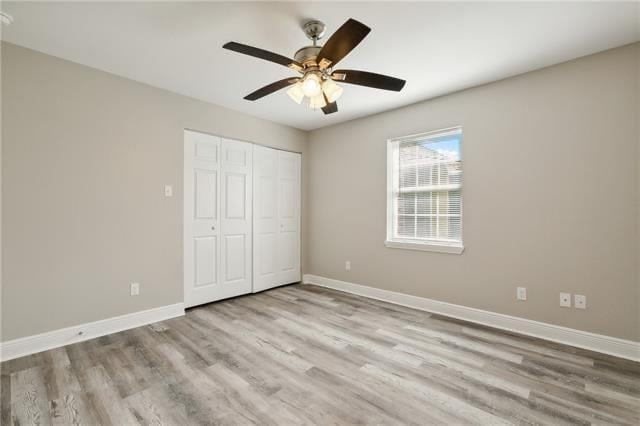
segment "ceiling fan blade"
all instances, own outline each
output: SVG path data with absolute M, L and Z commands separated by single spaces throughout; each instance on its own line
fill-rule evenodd
M 326 106 L 321 108 L 322 110 L 325 115 L 337 112 L 338 110 L 337 102 L 335 102 L 329 103 L 326 95 L 323 94 L 325 100 L 327 104 Z
M 329 66 L 334 66 L 361 42 L 371 30 L 369 27 L 353 19 L 349 19 L 330 37 L 321 49 L 317 56 L 318 60 L 318 65 L 323 69 Z
M 240 53 L 279 64 L 293 69 L 297 71 L 302 70 L 302 64 L 301 64 L 294 60 L 278 54 L 262 49 L 238 43 L 234 42 L 229 42 L 223 45 L 223 48 Z
M 296 83 L 299 80 L 296 78 L 287 78 L 270 84 L 263 87 L 255 91 L 244 97 L 247 100 L 254 101 L 277 91 L 284 88 Z
M 401 79 L 379 74 L 364 71 L 352 70 L 337 70 L 333 72 L 332 77 L 334 80 L 346 83 L 364 86 L 380 89 L 394 91 L 401 91 L 407 81 Z

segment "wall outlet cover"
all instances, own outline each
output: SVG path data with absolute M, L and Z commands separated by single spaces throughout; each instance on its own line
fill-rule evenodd
M 560 306 L 563 307 L 571 307 L 571 294 L 569 293 L 560 293 Z
M 517 299 L 522 301 L 526 301 L 527 299 L 527 289 L 524 287 L 517 287 Z
M 135 282 L 130 284 L 130 294 L 131 296 L 135 296 L 139 295 L 140 291 L 140 284 Z
M 350 271 L 351 269 L 351 263 L 350 261 L 346 261 L 345 264 L 345 270 Z
M 575 296 L 574 294 L 574 307 L 577 309 L 586 309 L 587 305 L 586 295 L 580 295 L 576 294 Z
M 173 190 L 172 185 L 165 185 L 165 197 L 172 197 L 173 195 Z

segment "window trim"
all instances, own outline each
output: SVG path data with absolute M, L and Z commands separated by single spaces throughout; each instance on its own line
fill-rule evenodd
M 435 135 L 444 136 L 448 134 L 463 133 L 463 126 L 452 126 L 454 127 L 445 128 L 427 132 L 387 139 L 387 217 L 385 246 L 389 248 L 394 248 L 435 252 L 455 254 L 461 254 L 464 250 L 464 245 L 462 242 L 458 243 L 448 243 L 444 241 L 429 240 L 425 241 L 420 241 L 409 239 L 405 239 L 393 238 L 393 220 L 394 214 L 393 191 L 395 178 L 397 173 L 394 167 L 396 160 L 395 155 L 394 144 L 413 140 L 421 138 L 427 138 Z M 463 220 L 463 199 L 464 183 L 461 189 L 461 196 L 460 213 L 462 230 L 464 229 L 462 224 Z M 463 147 L 461 142 L 460 147 L 460 161 L 463 161 Z

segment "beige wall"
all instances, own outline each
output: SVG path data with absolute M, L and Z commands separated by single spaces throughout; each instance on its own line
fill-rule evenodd
M 306 133 L 161 90 L 9 44 L 2 43 L 2 304 L 3 341 L 95 320 L 182 301 L 182 129 L 190 128 L 303 153 L 303 272 L 640 341 L 640 276 L 637 266 L 640 262 L 640 125 L 640 45 L 618 49 L 367 118 Z M 465 252 L 460 256 L 385 248 L 386 138 L 463 124 Z M 558 305 L 559 291 L 587 294 L 588 310 L 561 309 Z M 515 302 L 515 286 L 529 287 L 529 301 Z M 143 283 L 140 297 L 128 296 L 130 281 Z M 163 198 L 163 184 L 174 184 L 174 198 Z M 344 260 L 352 261 L 352 271 L 344 272 Z
M 640 340 L 638 261 L 639 257 L 638 102 L 639 43 L 396 110 L 310 132 L 309 270 L 312 274 L 628 339 Z M 384 246 L 386 218 L 386 138 L 460 125 L 464 128 L 462 154 L 464 165 L 464 254 L 458 255 L 391 249 Z M 559 291 L 587 295 L 588 310 L 559 308 Z M 516 285 L 528 287 L 528 301 L 519 303 L 515 300 Z M 352 271 L 344 271 L 344 261 L 352 261 Z
M 3 341 L 182 301 L 182 192 L 183 128 L 189 128 L 303 153 L 303 189 L 307 182 L 308 156 L 305 132 L 255 118 L 9 44 L 2 44 L 2 110 L 3 272 L 2 299 Z M 141 282 L 141 296 L 129 297 L 129 284 L 132 280 Z M 164 184 L 174 185 L 174 198 L 164 198 Z

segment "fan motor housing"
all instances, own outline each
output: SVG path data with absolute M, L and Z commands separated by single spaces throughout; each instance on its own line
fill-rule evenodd
M 319 52 L 322 46 L 307 46 L 300 49 L 295 53 L 294 58 L 297 62 L 301 63 L 306 66 L 316 66 L 316 59 Z

